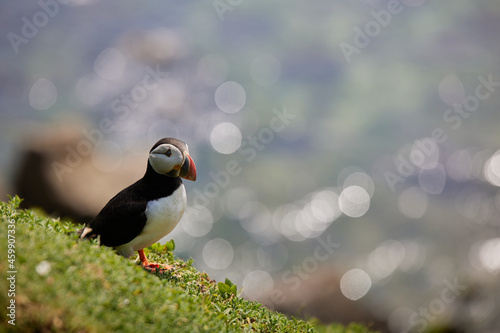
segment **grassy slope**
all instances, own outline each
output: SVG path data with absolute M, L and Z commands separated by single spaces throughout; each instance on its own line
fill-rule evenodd
M 234 332 L 302 332 L 361 333 L 370 332 L 364 326 L 354 324 L 347 327 L 340 325 L 314 327 L 312 323 L 288 318 L 280 314 L 269 311 L 258 303 L 245 301 L 235 294 L 236 288 L 230 282 L 217 284 L 204 273 L 200 273 L 188 262 L 175 258 L 168 249 L 173 247 L 173 241 L 163 246 L 156 244 L 148 250 L 148 255 L 152 260 L 171 263 L 178 269 L 173 273 L 149 274 L 131 260 L 118 256 L 110 248 L 100 247 L 89 241 L 78 242 L 74 234 L 67 236 L 68 232 L 77 229 L 72 225 L 36 215 L 32 210 L 18 210 L 19 199 L 15 198 L 9 203 L 0 203 L 0 273 L 0 307 L 5 310 L 10 300 L 7 294 L 8 287 L 5 275 L 8 269 L 7 250 L 7 233 L 9 221 L 15 222 L 16 279 L 16 326 L 10 325 L 4 319 L 0 324 L 0 331 L 38 332 L 43 331 L 66 332 Z M 3 320 L 7 311 L 2 310 L 1 315 Z

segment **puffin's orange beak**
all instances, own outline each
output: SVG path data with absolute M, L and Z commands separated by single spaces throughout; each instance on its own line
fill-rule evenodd
M 180 169 L 180 177 L 193 181 L 195 181 L 197 176 L 195 163 L 189 155 L 190 154 L 186 154 L 186 158 Z

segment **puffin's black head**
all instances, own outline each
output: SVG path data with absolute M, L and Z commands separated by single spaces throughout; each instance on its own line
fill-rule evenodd
M 196 180 L 196 167 L 188 152 L 188 146 L 183 141 L 173 138 L 163 138 L 156 143 L 151 149 L 149 155 L 149 163 L 156 173 L 166 175 L 172 177 L 180 177 L 194 181 Z

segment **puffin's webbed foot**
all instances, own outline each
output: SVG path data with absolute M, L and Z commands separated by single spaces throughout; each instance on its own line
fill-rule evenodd
M 138 251 L 141 264 L 147 271 L 153 273 L 157 272 L 157 270 L 162 273 L 167 271 L 174 270 L 174 266 L 164 264 L 156 263 L 150 263 L 144 253 L 143 249 L 139 250 Z

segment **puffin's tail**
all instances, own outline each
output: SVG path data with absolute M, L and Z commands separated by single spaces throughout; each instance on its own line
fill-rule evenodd
M 76 232 L 78 236 L 78 239 L 99 239 L 99 234 L 94 232 L 93 228 L 92 228 L 87 224 L 84 228 L 77 231 Z
M 93 233 L 93 229 L 91 227 L 87 226 L 82 229 L 78 230 L 78 234 L 80 239 L 87 238 L 92 239 L 97 237 L 97 235 Z
M 83 228 L 78 230 L 73 230 L 66 233 L 66 235 L 71 236 L 72 236 L 76 235 L 78 239 L 83 238 L 91 238 L 91 235 L 86 235 L 82 237 L 82 235 L 86 227 Z

